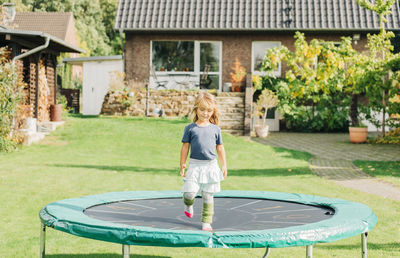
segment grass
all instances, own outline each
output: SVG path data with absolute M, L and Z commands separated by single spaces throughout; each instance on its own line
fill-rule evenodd
M 183 129 L 187 121 L 138 118 L 84 117 L 74 116 L 66 118 L 66 125 L 45 138 L 42 142 L 9 154 L 0 154 L 0 231 L 1 257 L 37 257 L 39 252 L 39 210 L 48 203 L 62 199 L 115 191 L 140 190 L 179 190 L 183 184 L 179 174 L 179 154 Z M 378 223 L 369 235 L 368 254 L 372 257 L 399 257 L 400 240 L 400 206 L 397 202 L 336 185 L 330 181 L 317 177 L 310 172 L 308 165 L 309 154 L 267 146 L 242 138 L 224 134 L 223 138 L 227 154 L 229 173 L 228 179 L 222 182 L 222 189 L 292 192 L 344 199 L 364 203 L 371 207 L 378 216 Z M 46 249 L 47 257 L 62 258 L 86 258 L 93 257 L 108 258 L 121 256 L 121 245 L 77 237 L 72 235 L 49 229 L 47 233 Z M 137 257 L 261 257 L 265 252 L 261 249 L 164 248 L 160 247 L 132 246 L 131 253 Z M 319 244 L 314 247 L 314 257 L 360 257 L 360 235 L 328 244 Z M 305 252 L 304 247 L 272 249 L 272 257 L 303 257 Z
M 370 175 L 388 182 L 400 187 L 400 161 L 383 162 L 377 161 L 355 161 L 354 164 Z

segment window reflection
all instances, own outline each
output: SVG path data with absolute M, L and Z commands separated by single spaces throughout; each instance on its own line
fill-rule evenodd
M 154 41 L 152 45 L 152 64 L 155 68 L 156 71 L 165 71 L 194 72 L 194 42 L 186 41 Z
M 219 43 L 215 42 L 211 43 L 201 43 L 200 46 L 200 71 L 204 71 L 204 69 L 206 64 L 210 65 L 210 72 L 218 72 L 219 70 L 219 58 L 220 54 L 219 52 L 220 48 L 219 47 Z
M 278 42 L 253 42 L 253 62 L 254 71 L 256 71 L 260 72 L 261 70 L 261 65 L 266 53 L 267 49 L 268 49 L 280 46 L 280 43 Z
M 219 89 L 219 75 L 215 74 L 207 74 L 207 75 L 205 79 L 201 79 L 200 77 L 200 89 Z

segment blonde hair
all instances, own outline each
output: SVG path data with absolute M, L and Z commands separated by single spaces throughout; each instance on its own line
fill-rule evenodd
M 217 104 L 215 96 L 207 92 L 200 92 L 198 96 L 195 101 L 194 107 L 192 111 L 193 118 L 193 122 L 199 121 L 198 120 L 197 111 L 200 106 L 212 107 L 213 109 L 213 113 L 210 118 L 210 123 L 217 125 L 219 121 L 219 117 L 218 113 Z

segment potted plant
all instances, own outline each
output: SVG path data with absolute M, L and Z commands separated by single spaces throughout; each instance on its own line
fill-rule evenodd
M 232 88 L 232 92 L 239 92 L 243 91 L 245 81 L 246 73 L 247 75 L 246 70 L 241 64 L 238 60 L 237 57 L 232 68 L 233 72 L 230 73 L 231 75 Z
M 353 125 L 349 127 L 349 132 L 350 142 L 355 143 L 362 143 L 366 142 L 368 133 L 368 127 L 365 125 L 361 123 L 356 124 L 358 125 Z
M 271 108 L 276 107 L 279 101 L 277 96 L 274 93 L 274 92 L 268 89 L 264 89 L 258 99 L 256 105 L 257 108 L 262 115 L 262 123 L 261 125 L 257 125 L 253 128 L 255 128 L 256 135 L 259 137 L 263 137 L 263 138 L 268 136 L 269 128 L 269 127 L 266 123 L 266 118 L 268 109 Z

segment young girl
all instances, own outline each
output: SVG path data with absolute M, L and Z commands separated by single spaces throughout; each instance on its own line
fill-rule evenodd
M 187 217 L 193 218 L 193 208 L 194 200 L 198 192 L 201 192 L 203 200 L 202 220 L 202 230 L 211 231 L 211 227 L 214 211 L 213 193 L 220 191 L 220 181 L 227 177 L 227 167 L 224 147 L 222 143 L 221 129 L 217 126 L 218 122 L 217 104 L 214 96 L 206 92 L 201 92 L 197 98 L 192 112 L 194 113 L 193 123 L 186 126 L 182 140 L 183 145 L 181 149 L 180 164 L 180 175 L 184 177 L 184 184 L 182 190 L 185 207 L 184 212 Z M 186 160 L 190 149 L 190 154 L 189 167 L 185 176 Z M 218 165 L 217 157 L 217 153 L 222 167 L 222 173 Z

